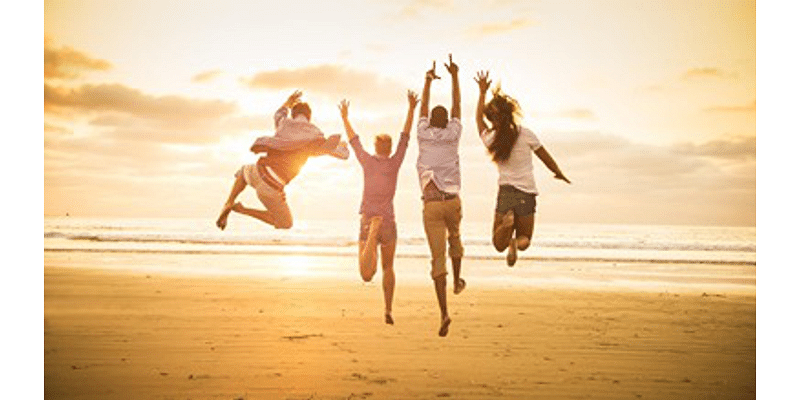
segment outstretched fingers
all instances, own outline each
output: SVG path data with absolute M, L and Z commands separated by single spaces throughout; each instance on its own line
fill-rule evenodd
M 490 86 L 492 81 L 488 79 L 489 73 L 488 69 L 485 71 L 478 71 L 477 75 L 475 79 L 476 83 L 479 85 L 479 89 L 482 91 L 487 91 Z
M 412 90 L 408 90 L 407 92 L 407 96 L 408 100 L 410 106 L 414 107 L 418 104 L 419 100 L 419 98 L 417 94 L 413 91 Z

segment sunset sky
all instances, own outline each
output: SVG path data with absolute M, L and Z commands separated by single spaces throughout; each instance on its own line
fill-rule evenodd
M 519 101 L 524 113 L 523 125 L 532 128 L 574 184 L 554 180 L 542 163 L 534 161 L 539 192 L 538 222 L 634 223 L 756 226 L 756 1 L 539 1 L 513 0 L 459 1 L 437 0 L 369 1 L 189 1 L 45 0 L 44 5 L 44 215 L 143 217 L 201 217 L 213 222 L 231 186 L 235 169 L 258 158 L 247 150 L 256 137 L 272 134 L 272 113 L 294 89 L 302 89 L 313 110 L 313 121 L 327 134 L 344 133 L 336 105 L 343 97 L 351 101 L 350 119 L 370 152 L 373 135 L 386 132 L 398 138 L 406 110 L 405 90 L 421 91 L 424 74 L 434 59 L 442 79 L 433 83 L 432 104 L 450 105 L 450 79 L 443 66 L 449 52 L 460 67 L 464 129 L 460 149 L 465 220 L 490 221 L 495 202 L 497 171 L 479 140 L 474 120 L 477 86 L 472 79 L 478 70 L 489 69 L 491 79 Z M 345 162 L 331 158 L 314 158 L 288 187 L 287 196 L 296 220 L 356 218 L 362 190 L 362 172 L 354 156 Z M 398 222 L 420 222 L 420 192 L 414 166 L 418 152 L 414 133 L 400 176 L 395 203 Z M 242 199 L 246 205 L 258 205 L 250 189 Z

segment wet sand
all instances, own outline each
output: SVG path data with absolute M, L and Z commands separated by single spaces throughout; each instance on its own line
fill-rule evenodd
M 47 399 L 416 399 L 446 398 L 463 399 L 578 399 L 739 399 L 756 398 L 756 294 L 690 291 L 677 293 L 553 288 L 491 287 L 470 284 L 461 295 L 449 295 L 452 323 L 448 337 L 438 338 L 438 311 L 432 286 L 399 281 L 395 299 L 394 326 L 384 325 L 380 273 L 375 283 L 363 284 L 358 281 L 327 281 L 307 278 L 282 279 L 184 276 L 66 267 L 44 264 L 44 392 Z

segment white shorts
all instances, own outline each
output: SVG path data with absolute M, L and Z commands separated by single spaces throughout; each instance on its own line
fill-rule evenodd
M 271 214 L 275 222 L 274 226 L 279 229 L 285 229 L 292 226 L 292 219 L 291 212 L 286 202 L 284 192 L 276 189 L 265 182 L 259 175 L 256 164 L 249 164 L 241 167 L 235 174 L 236 177 L 242 176 L 246 183 L 255 189 L 257 196 L 262 203 Z

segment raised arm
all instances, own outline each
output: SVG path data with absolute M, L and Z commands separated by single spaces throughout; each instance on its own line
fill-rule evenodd
M 408 111 L 405 123 L 403 130 L 403 134 L 410 134 L 414 116 L 414 110 L 419 101 L 418 95 L 414 92 L 409 89 L 407 94 L 408 98 Z
M 425 82 L 423 90 L 422 97 L 420 112 L 420 117 L 428 117 L 429 113 L 429 109 L 430 91 L 431 84 L 434 79 L 439 79 L 440 77 L 435 74 L 435 60 L 433 63 L 432 69 L 426 72 L 425 78 Z
M 358 137 L 351 125 L 348 118 L 349 110 L 349 102 L 346 100 L 342 100 L 339 105 L 340 112 L 345 129 L 348 137 L 348 141 L 352 146 L 357 159 L 362 165 L 367 157 L 367 155 L 360 142 L 360 140 L 352 140 Z
M 570 180 L 565 177 L 555 161 L 543 146 L 542 146 L 535 150 L 534 152 L 551 172 L 555 174 L 554 178 L 559 179 L 571 184 Z
M 350 123 L 348 118 L 349 110 L 349 102 L 346 100 L 342 100 L 339 105 L 339 108 L 343 123 L 348 137 L 348 141 L 351 141 L 356 135 Z
M 302 91 L 297 90 L 292 93 L 276 112 L 275 111 L 274 120 L 275 128 L 277 129 L 280 122 L 288 116 L 288 111 L 298 102 L 302 95 Z
M 460 88 L 458 78 L 458 72 L 459 68 L 452 60 L 452 53 L 449 56 L 449 64 L 445 64 L 446 68 L 451 75 L 452 81 L 452 97 L 451 118 L 461 119 L 461 111 L 460 102 L 461 98 L 460 93 Z
M 479 95 L 476 112 L 476 120 L 479 136 L 488 129 L 484 117 L 485 100 L 486 94 L 491 84 L 491 80 L 488 79 L 489 71 L 479 71 L 475 80 L 478 84 L 479 90 Z

